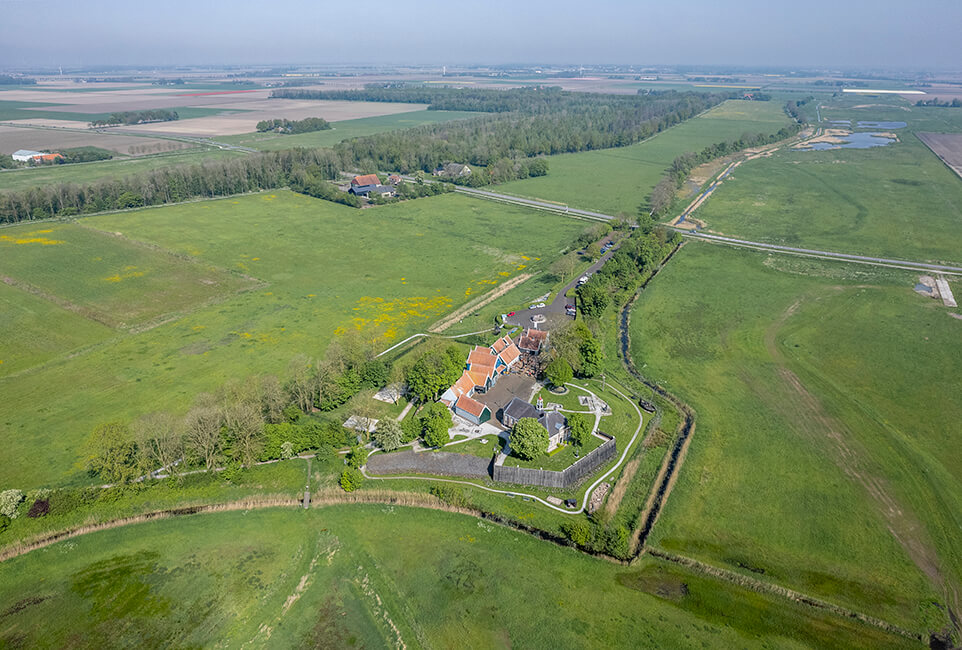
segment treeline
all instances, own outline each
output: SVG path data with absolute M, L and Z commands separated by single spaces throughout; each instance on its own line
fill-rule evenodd
M 951 102 L 947 100 L 945 101 L 941 101 L 937 98 L 930 99 L 921 99 L 917 101 L 915 105 L 921 107 L 962 107 L 962 101 L 958 98 L 954 98 Z
M 410 85 L 384 84 L 368 84 L 364 89 L 342 90 L 277 89 L 270 94 L 274 98 L 414 103 L 428 104 L 429 110 L 451 110 L 496 113 L 518 112 L 529 114 L 574 110 L 581 111 L 602 107 L 619 108 L 626 110 L 662 99 L 670 102 L 685 96 L 706 97 L 700 93 L 681 93 L 676 91 L 652 92 L 643 96 L 588 93 L 581 93 L 563 90 L 559 87 L 536 86 L 505 90 L 477 88 L 456 88 Z M 730 93 L 717 97 L 726 98 L 736 96 Z
M 257 132 L 267 132 L 271 131 L 284 134 L 297 134 L 327 130 L 332 128 L 329 122 L 322 118 L 316 117 L 310 117 L 301 120 L 275 119 L 261 121 L 257 123 L 256 128 Z
M 58 164 L 64 164 L 108 160 L 113 158 L 113 154 L 109 151 L 96 147 L 90 146 L 65 149 L 59 151 L 63 159 L 57 160 Z
M 178 120 L 179 116 L 176 111 L 157 109 L 158 110 L 127 111 L 111 113 L 106 119 L 93 120 L 90 124 L 94 127 L 125 125 L 133 125 L 151 122 L 170 121 Z
M 801 100 L 791 100 L 787 101 L 783 108 L 786 114 L 790 116 L 796 123 L 801 124 L 805 122 L 805 120 L 799 109 L 803 106 L 814 100 L 814 97 L 810 96 Z
M 670 207 L 678 190 L 695 167 L 706 162 L 735 153 L 747 148 L 773 143 L 792 136 L 800 131 L 801 125 L 797 123 L 784 127 L 774 134 L 745 134 L 740 139 L 711 145 L 698 153 L 688 152 L 676 157 L 657 185 L 653 188 L 647 203 L 639 207 L 639 212 L 660 216 Z
M 457 161 L 474 165 L 487 166 L 505 159 L 516 160 L 539 156 L 625 146 L 639 141 L 698 114 L 723 100 L 723 96 L 688 93 L 672 93 L 665 95 L 626 102 L 621 101 L 589 103 L 581 107 L 574 105 L 562 111 L 530 114 L 513 112 L 439 124 L 351 139 L 337 144 L 334 149 L 345 163 L 364 169 L 396 169 L 406 174 L 419 170 L 430 171 L 446 161 Z
M 267 152 L 235 159 L 205 161 L 199 164 L 167 167 L 132 176 L 103 180 L 83 185 L 69 183 L 42 186 L 16 191 L 0 193 L 0 223 L 9 223 L 60 216 L 72 216 L 118 209 L 174 203 L 196 198 L 211 198 L 284 187 L 288 185 L 294 173 L 312 166 L 315 173 L 323 178 L 337 178 L 340 162 L 330 149 L 294 149 L 275 152 Z
M 440 180 L 445 182 L 468 187 L 481 187 L 494 184 L 499 184 L 522 179 L 547 175 L 548 171 L 548 162 L 546 158 L 538 157 L 527 159 L 515 159 L 504 157 L 485 168 L 476 166 L 471 174 L 463 176 L 449 177 L 442 176 Z

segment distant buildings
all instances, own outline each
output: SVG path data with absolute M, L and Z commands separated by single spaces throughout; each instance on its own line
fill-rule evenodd
M 433 175 L 438 176 L 444 176 L 450 178 L 461 178 L 469 175 L 473 172 L 467 165 L 456 163 L 447 163 L 433 171 Z
M 13 160 L 21 162 L 42 163 L 53 163 L 64 158 L 60 153 L 46 153 L 29 150 L 18 150 L 12 154 Z
M 508 337 L 503 337 L 489 347 L 476 346 L 468 355 L 466 367 L 461 376 L 441 397 L 441 401 L 450 407 L 458 415 L 476 425 L 491 419 L 490 409 L 471 397 L 477 392 L 483 392 L 494 386 L 499 376 L 509 371 L 520 359 L 521 354 L 514 342 Z
M 396 196 L 396 188 L 390 185 L 381 185 L 379 177 L 375 174 L 355 176 L 352 180 L 348 192 L 357 196 L 369 197 L 370 194 L 374 194 L 392 196 Z

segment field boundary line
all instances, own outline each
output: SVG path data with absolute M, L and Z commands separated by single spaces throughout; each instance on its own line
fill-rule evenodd
M 463 305 L 427 329 L 429 333 L 439 333 L 453 325 L 455 320 L 462 319 L 467 312 L 482 308 L 538 274 L 523 273 L 507 281 L 485 294 Z
M 646 551 L 652 556 L 668 562 L 675 563 L 702 574 L 731 583 L 758 593 L 763 593 L 787 599 L 816 609 L 823 610 L 844 618 L 855 619 L 867 625 L 920 642 L 924 640 L 922 635 L 875 617 L 816 598 L 774 583 L 761 580 L 699 561 L 689 557 L 678 555 L 649 546 Z

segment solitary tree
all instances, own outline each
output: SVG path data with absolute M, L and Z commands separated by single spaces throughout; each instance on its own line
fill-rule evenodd
M 573 413 L 568 416 L 567 421 L 569 429 L 571 442 L 579 446 L 584 446 L 587 442 L 591 432 L 592 425 L 588 417 L 579 413 Z
M 533 418 L 522 418 L 517 421 L 512 429 L 509 440 L 510 448 L 515 455 L 524 460 L 532 460 L 541 456 L 546 452 L 549 442 L 549 435 L 546 429 Z
M 545 376 L 552 385 L 556 387 L 562 387 L 573 378 L 573 371 L 569 363 L 563 357 L 558 357 L 551 361 L 545 368 Z
M 340 485 L 344 491 L 348 492 L 356 490 L 364 482 L 364 475 L 359 471 L 361 470 L 351 467 L 346 467 L 342 473 L 340 479 Z
M 85 444 L 87 470 L 97 474 L 104 480 L 117 483 L 126 483 L 137 477 L 137 446 L 126 424 L 116 422 L 99 425 L 91 434 Z
M 380 447 L 386 451 L 391 451 L 400 447 L 404 440 L 404 433 L 399 422 L 393 419 L 383 419 L 378 422 L 374 435 L 374 440 Z
M 425 410 L 421 417 L 423 437 L 426 444 L 432 447 L 438 447 L 442 446 L 450 441 L 450 437 L 448 432 L 453 423 L 451 414 L 447 407 L 440 403 L 435 402 L 429 405 Z

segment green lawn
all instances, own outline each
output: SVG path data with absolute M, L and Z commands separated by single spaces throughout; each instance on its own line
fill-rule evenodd
M 0 340 L 0 376 L 5 376 L 41 363 L 83 346 L 103 341 L 113 335 L 110 329 L 75 313 L 65 310 L 46 300 L 0 282 L 0 330 L 4 336 Z
M 168 166 L 193 164 L 197 164 L 205 160 L 244 156 L 244 152 L 227 150 L 200 148 L 192 148 L 179 152 L 132 158 L 123 157 L 105 161 L 60 165 L 53 165 L 0 171 L 0 190 L 15 190 L 58 183 L 74 183 L 83 184 L 105 179 L 129 176 Z
M 378 133 L 455 120 L 476 117 L 480 114 L 475 112 L 422 110 L 389 115 L 333 122 L 330 130 L 294 135 L 283 135 L 264 133 L 254 133 L 215 137 L 216 141 L 238 144 L 261 150 L 277 150 L 298 147 L 329 147 L 343 140 L 370 135 Z
M 46 223 L 6 228 L 0 231 L 0 273 L 17 281 L 29 284 L 56 300 L 65 301 L 76 307 L 78 312 L 107 325 L 125 327 L 139 325 L 163 315 L 188 309 L 209 300 L 253 286 L 254 282 L 201 262 L 182 258 L 100 231 L 68 223 Z
M 344 506 L 307 511 L 283 509 L 215 514 L 148 523 L 82 536 L 14 559 L 0 565 L 0 645 L 34 647 L 242 647 L 457 647 L 461 648 L 524 647 L 750 647 L 791 648 L 834 645 L 846 647 L 907 647 L 908 642 L 852 621 L 756 594 L 648 558 L 630 570 L 471 517 L 395 506 Z
M 941 304 L 914 294 L 912 274 L 775 257 L 700 244 L 688 244 L 638 299 L 631 323 L 632 354 L 637 368 L 694 406 L 698 419 L 689 455 L 651 540 L 657 546 L 776 582 L 920 630 L 943 623 L 945 617 L 931 602 L 945 602 L 937 579 L 930 582 L 914 562 L 933 558 L 950 586 L 962 576 L 962 465 L 957 454 L 950 453 L 962 414 L 962 394 L 944 382 L 962 374 L 961 322 L 949 317 Z M 923 551 L 909 555 L 888 528 Z
M 81 224 L 173 250 L 173 256 L 72 225 L 45 225 L 58 231 L 37 236 L 69 241 L 81 236 L 101 248 L 71 252 L 69 245 L 13 245 L 15 257 L 0 256 L 0 273 L 16 262 L 17 270 L 36 269 L 27 279 L 34 284 L 48 277 L 50 290 L 71 301 L 84 300 L 89 286 L 114 311 L 146 305 L 164 311 L 185 300 L 172 290 L 166 301 L 156 305 L 152 293 L 135 291 L 136 283 L 152 281 L 150 275 L 113 282 L 103 281 L 130 266 L 147 269 L 160 260 L 171 260 L 172 269 L 156 275 L 158 282 L 178 268 L 215 266 L 246 273 L 270 284 L 255 291 L 241 293 L 139 334 L 129 334 L 75 357 L 63 357 L 12 379 L 0 379 L 0 439 L 11 462 L 0 465 L 0 486 L 32 487 L 87 480 L 80 468 L 79 444 L 97 424 L 114 419 L 129 420 L 158 408 L 183 412 L 198 393 L 213 390 L 228 379 L 285 371 L 291 358 L 300 353 L 320 357 L 336 332 L 358 327 L 382 346 L 427 327 L 454 308 L 534 265 L 547 264 L 577 234 L 578 222 L 453 194 L 361 210 L 281 191 L 270 193 L 84 218 Z M 134 259 L 102 273 L 95 256 L 112 259 L 128 250 L 139 251 Z M 38 408 L 37 395 L 57 395 Z M 177 255 L 192 256 L 199 264 L 184 263 Z M 200 283 L 184 285 L 192 291 L 207 290 Z
M 745 133 L 773 133 L 790 123 L 779 102 L 752 102 L 733 100 L 724 103 L 697 117 L 669 129 L 644 142 L 626 147 L 579 153 L 555 155 L 549 158 L 549 172 L 547 176 L 516 181 L 498 186 L 497 191 L 527 197 L 534 197 L 567 204 L 571 206 L 611 214 L 622 212 L 633 215 L 674 159 L 685 152 L 696 152 L 711 144 L 736 139 Z

